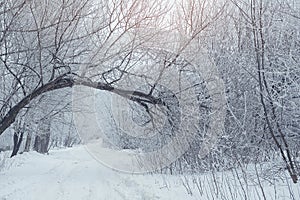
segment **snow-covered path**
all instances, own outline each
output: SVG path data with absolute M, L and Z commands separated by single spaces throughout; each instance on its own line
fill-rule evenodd
M 122 199 L 127 200 L 143 199 L 147 200 L 164 199 L 176 199 L 179 197 L 186 199 L 196 199 L 196 197 L 189 196 L 181 184 L 174 184 L 175 188 L 171 189 L 166 184 L 163 177 L 159 176 L 154 177 L 150 175 L 145 176 L 125 174 L 117 172 L 103 166 L 93 159 L 83 147 L 78 147 L 70 149 L 58 150 L 51 151 L 49 155 L 41 155 L 33 152 L 25 153 L 14 158 L 12 163 L 8 170 L 3 169 L 0 173 L 0 200 L 33 200 L 37 199 L 50 200 L 75 200 L 79 199 L 86 200 L 105 200 Z
M 249 179 L 247 185 L 240 184 L 242 180 L 236 179 L 231 172 L 222 172 L 212 175 L 200 175 L 193 179 L 193 177 L 162 175 L 136 175 L 120 173 L 110 169 L 97 162 L 86 150 L 83 146 L 68 149 L 54 150 L 50 151 L 49 155 L 42 155 L 34 152 L 26 153 L 17 156 L 11 159 L 6 158 L 5 163 L 1 162 L 1 157 L 5 154 L 0 154 L 0 200 L 98 200 L 197 200 L 240 200 L 244 199 L 251 200 L 264 199 L 260 188 L 254 178 L 252 183 Z M 292 199 L 296 200 L 300 200 L 300 189 L 299 184 L 292 184 L 284 180 L 276 183 L 276 187 L 268 182 L 263 182 L 264 193 L 267 200 L 288 200 Z M 193 181 L 198 180 L 198 185 Z

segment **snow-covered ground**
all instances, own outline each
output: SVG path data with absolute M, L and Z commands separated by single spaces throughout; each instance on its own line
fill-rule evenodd
M 112 170 L 102 165 L 98 162 L 87 152 L 83 146 L 79 146 L 74 148 L 59 150 L 54 150 L 50 151 L 49 155 L 42 155 L 34 152 L 26 153 L 17 156 L 11 159 L 8 158 L 4 159 L 5 153 L 0 154 L 0 200 L 33 200 L 37 199 L 50 200 L 116 200 L 154 200 L 158 199 L 167 200 L 182 200 L 189 199 L 212 200 L 216 199 L 233 200 L 247 199 L 251 200 L 264 199 L 263 194 L 261 189 L 263 188 L 266 199 L 275 200 L 291 199 L 300 200 L 300 189 L 299 184 L 294 184 L 285 180 L 276 183 L 275 186 L 262 180 L 262 188 L 253 180 L 249 179 L 246 186 L 241 175 L 240 180 L 230 172 L 222 173 L 218 173 L 214 175 L 184 176 L 158 175 L 137 175 L 120 173 Z

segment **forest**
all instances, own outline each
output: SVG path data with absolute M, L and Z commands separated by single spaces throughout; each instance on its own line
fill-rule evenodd
M 141 173 L 172 176 L 192 175 L 197 183 L 197 175 L 231 172 L 238 176 L 240 185 L 255 176 L 261 199 L 269 199 L 262 182 L 266 181 L 272 185 L 274 180 L 283 180 L 298 185 L 300 172 L 300 2 L 295 0 L 111 0 L 0 0 L 0 155 L 8 154 L 0 159 L 0 183 L 2 170 L 7 162 L 34 151 L 47 155 L 54 150 L 77 147 L 84 145 L 95 159 L 107 166 L 120 172 Z M 245 194 L 243 199 L 250 199 L 242 187 Z M 191 189 L 183 184 L 189 194 Z M 289 199 L 299 199 L 291 195 Z

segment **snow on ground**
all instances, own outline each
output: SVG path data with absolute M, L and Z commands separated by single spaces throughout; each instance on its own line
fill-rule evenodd
M 208 176 L 202 175 L 196 178 L 179 176 L 163 175 L 136 175 L 120 173 L 112 170 L 98 163 L 82 146 L 69 149 L 55 150 L 50 151 L 49 155 L 42 155 L 34 152 L 26 153 L 17 156 L 11 159 L 6 158 L 4 163 L 3 157 L 9 155 L 4 153 L 0 154 L 0 200 L 33 200 L 37 199 L 50 200 L 125 200 L 154 200 L 158 199 L 167 200 L 186 200 L 192 199 L 202 200 L 225 199 L 230 200 L 251 199 L 263 199 L 260 187 L 254 187 L 251 183 L 244 187 L 239 184 L 239 180 L 230 178 L 230 175 L 222 176 L 225 174 L 214 176 Z M 292 199 L 299 200 L 300 196 L 299 185 L 293 185 L 285 181 L 278 183 L 275 187 L 264 182 L 265 195 L 267 199 Z

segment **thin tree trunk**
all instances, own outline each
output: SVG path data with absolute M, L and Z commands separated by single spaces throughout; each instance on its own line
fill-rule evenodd
M 41 121 L 39 127 L 38 135 L 36 135 L 34 145 L 34 150 L 38 152 L 43 154 L 48 153 L 48 148 L 50 141 L 50 120 L 48 119 Z
M 31 133 L 28 133 L 27 136 L 25 145 L 24 152 L 29 152 L 30 151 L 30 147 L 32 138 Z
M 298 179 L 290 153 L 288 145 L 282 132 L 278 122 L 276 122 L 276 127 L 279 132 L 285 148 L 282 147 L 282 146 L 276 137 L 274 128 L 271 121 L 276 121 L 276 117 L 274 103 L 269 91 L 268 85 L 265 76 L 265 58 L 264 60 L 265 54 L 265 47 L 264 36 L 262 30 L 262 1 L 260 1 L 259 8 L 258 12 L 256 9 L 255 1 L 251 1 L 251 15 L 253 36 L 254 48 L 256 56 L 256 61 L 258 73 L 259 90 L 260 96 L 260 101 L 262 105 L 265 117 L 269 131 L 275 143 L 278 148 L 283 159 L 286 165 L 288 171 L 294 183 L 297 183 Z M 269 111 L 267 107 L 267 101 L 271 107 L 272 113 L 271 111 L 272 117 L 269 116 Z M 259 25 L 257 25 L 257 21 L 256 17 L 257 13 L 259 18 Z M 267 94 L 266 100 L 264 94 Z M 286 150 L 287 155 L 288 156 L 284 155 Z
M 24 131 L 21 131 L 20 137 L 19 134 L 15 132 L 13 138 L 14 143 L 13 150 L 11 156 L 12 157 L 16 155 L 17 155 L 18 152 L 20 148 L 21 144 L 23 140 Z

